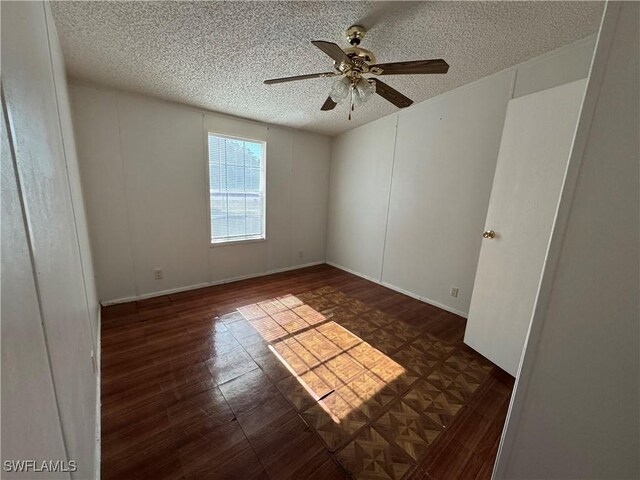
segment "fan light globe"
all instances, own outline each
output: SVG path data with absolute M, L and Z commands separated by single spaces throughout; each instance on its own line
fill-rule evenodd
M 343 77 L 335 82 L 332 87 L 330 94 L 331 99 L 336 103 L 339 103 L 348 97 L 350 91 L 351 85 L 351 80 L 347 77 Z
M 353 103 L 356 107 L 366 102 L 375 92 L 375 86 L 373 80 L 368 80 L 364 78 L 360 78 L 353 87 Z

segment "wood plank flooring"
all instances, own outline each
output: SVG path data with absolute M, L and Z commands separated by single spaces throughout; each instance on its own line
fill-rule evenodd
M 490 479 L 513 384 L 511 377 L 462 344 L 466 320 L 327 265 L 319 266 L 105 308 L 102 313 L 102 478 L 327 479 L 356 477 L 436 479 Z M 351 400 L 346 394 L 344 402 L 324 384 L 313 383 L 317 397 L 301 388 L 299 378 L 274 354 L 275 336 L 302 328 L 271 310 L 275 323 L 252 318 L 245 307 L 245 319 L 234 310 L 290 294 L 300 297 L 308 306 L 341 326 L 331 327 L 321 320 L 314 328 L 350 350 L 355 345 L 350 336 L 339 332 L 342 326 L 378 349 L 416 378 L 408 387 L 387 403 L 368 400 L 348 408 L 349 437 L 336 437 L 321 419 L 318 404 L 342 411 Z M 455 414 L 424 424 L 425 403 L 434 398 L 434 390 L 459 396 Z M 362 468 L 362 445 L 389 445 L 381 470 L 372 472 Z M 486 366 L 480 382 L 470 389 L 461 375 L 470 362 Z M 398 432 L 409 423 L 419 430 L 424 442 L 400 436 Z M 301 341 L 322 359 L 324 346 Z M 348 316 L 342 308 L 346 304 L 367 314 Z M 433 363 L 423 361 L 425 349 L 435 354 L 443 350 Z M 349 385 L 367 389 L 367 383 L 353 380 Z M 380 328 L 380 318 L 393 318 Z M 402 468 L 388 468 L 394 461 Z M 274 307 L 263 304 L 262 312 Z M 370 350 L 362 358 L 372 357 Z

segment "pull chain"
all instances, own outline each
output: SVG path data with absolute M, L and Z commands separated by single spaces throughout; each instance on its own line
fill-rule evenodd
M 350 105 L 351 105 L 348 117 L 349 122 L 350 121 L 352 117 L 352 112 L 354 111 L 354 107 L 353 92 L 354 89 L 353 84 L 350 89 Z

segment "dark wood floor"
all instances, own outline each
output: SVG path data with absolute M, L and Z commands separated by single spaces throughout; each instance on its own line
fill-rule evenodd
M 246 337 L 257 334 L 247 321 L 226 322 L 219 317 L 243 306 L 289 294 L 295 295 L 329 286 L 452 346 L 460 353 L 479 357 L 462 343 L 465 319 L 326 265 L 315 267 L 104 308 L 102 314 L 102 473 L 104 479 L 160 478 L 255 479 L 322 479 L 349 478 L 322 441 L 275 385 L 286 369 L 275 356 L 261 348 L 247 347 Z M 463 405 L 430 447 L 410 476 L 417 479 L 490 479 L 513 384 L 512 376 L 493 366 L 472 394 L 465 395 Z

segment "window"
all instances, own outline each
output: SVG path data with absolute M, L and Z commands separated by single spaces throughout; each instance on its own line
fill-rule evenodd
M 265 239 L 265 143 L 208 133 L 210 201 L 210 230 L 212 243 L 220 243 L 247 240 Z

